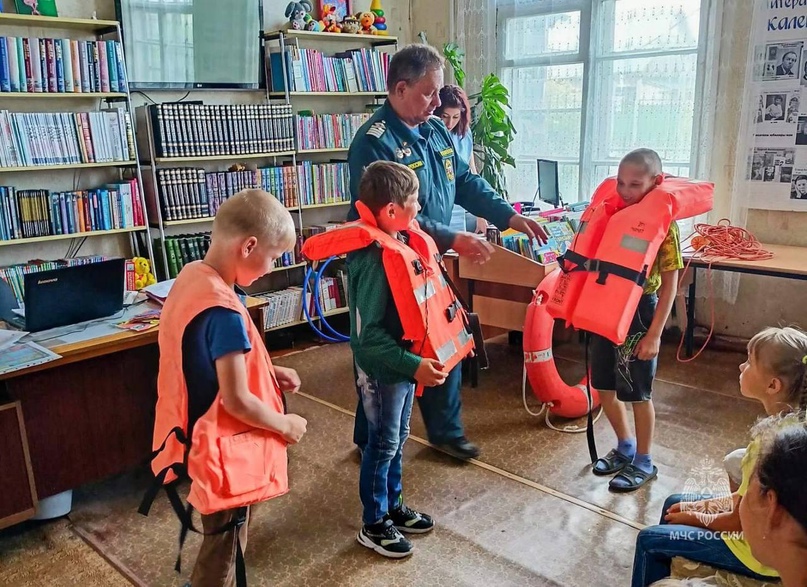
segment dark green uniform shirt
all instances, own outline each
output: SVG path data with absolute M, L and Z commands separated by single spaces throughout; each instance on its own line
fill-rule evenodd
M 449 132 L 440 118 L 434 116 L 414 130 L 404 124 L 387 101 L 358 131 L 350 146 L 348 157 L 350 179 L 351 207 L 348 213 L 348 220 L 356 220 L 358 216 L 354 204 L 358 199 L 359 182 L 364 168 L 374 161 L 383 160 L 401 163 L 410 167 L 416 172 L 420 183 L 419 200 L 422 210 L 417 219 L 424 231 L 434 238 L 441 252 L 451 248 L 456 233 L 448 227 L 455 202 L 476 216 L 486 219 L 502 230 L 507 229 L 510 218 L 515 214 L 515 210 L 478 175 L 472 173 L 467 163 L 462 161 L 455 151 Z

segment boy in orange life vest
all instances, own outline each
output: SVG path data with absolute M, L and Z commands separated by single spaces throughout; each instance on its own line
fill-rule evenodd
M 247 286 L 272 270 L 274 260 L 295 244 L 294 220 L 277 199 L 262 190 L 243 190 L 223 203 L 214 219 L 211 246 L 203 261 L 187 264 L 177 277 L 162 313 L 159 337 L 160 363 L 154 442 L 158 448 L 174 426 L 184 427 L 190 440 L 187 470 L 192 481 L 188 500 L 201 514 L 205 536 L 190 580 L 193 587 L 235 585 L 237 547 L 245 548 L 250 505 L 288 492 L 286 445 L 298 442 L 306 431 L 306 420 L 296 415 L 283 413 L 282 391 L 297 391 L 301 382 L 295 370 L 272 366 L 261 332 L 254 326 L 234 285 Z M 157 469 L 182 460 L 186 446 L 169 442 L 154 462 Z M 221 533 L 213 533 L 231 523 L 238 515 L 246 523 Z
M 363 506 L 363 525 L 356 539 L 360 544 L 390 558 L 402 558 L 412 554 L 413 546 L 400 532 L 425 533 L 435 526 L 431 518 L 404 505 L 402 497 L 402 450 L 408 434 L 416 381 L 427 386 L 441 385 L 448 374 L 437 360 L 420 357 L 407 349 L 402 340 L 403 330 L 384 268 L 381 247 L 372 245 L 351 254 L 348 271 L 351 344 L 358 377 L 357 384 L 368 423 L 368 441 L 362 454 L 359 485 L 360 498 Z M 367 166 L 360 181 L 359 198 L 374 214 L 378 228 L 405 243 L 408 239 L 406 231 L 419 211 L 417 177 L 412 169 L 394 162 L 378 161 Z
M 657 468 L 653 465 L 650 453 L 655 423 L 655 414 L 651 396 L 663 328 L 673 306 L 677 287 L 678 271 L 683 268 L 678 227 L 673 220 L 649 272 L 642 296 L 625 342 L 618 346 L 598 335 L 591 335 L 591 384 L 599 390 L 604 411 L 617 437 L 618 446 L 593 464 L 593 473 L 597 475 L 615 475 L 608 485 L 612 490 L 626 492 L 638 489 L 657 476 Z M 626 155 L 620 162 L 617 179 L 617 191 L 628 206 L 639 202 L 662 181 L 662 164 L 657 152 L 648 149 L 637 149 Z M 635 438 L 630 432 L 624 401 L 632 404 L 636 434 Z

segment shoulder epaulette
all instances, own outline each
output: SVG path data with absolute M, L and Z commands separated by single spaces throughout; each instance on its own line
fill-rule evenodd
M 380 138 L 385 133 L 386 129 L 386 124 L 384 120 L 373 123 L 365 134 L 372 136 L 376 138 Z

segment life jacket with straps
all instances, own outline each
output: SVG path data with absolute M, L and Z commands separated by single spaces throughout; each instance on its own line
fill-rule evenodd
M 183 369 L 182 342 L 184 332 L 192 320 L 202 312 L 213 307 L 227 308 L 240 314 L 246 327 L 251 350 L 245 354 L 248 387 L 251 393 L 276 412 L 284 413 L 283 399 L 263 337 L 251 319 L 246 308 L 237 295 L 210 266 L 198 261 L 185 266 L 176 279 L 162 311 L 158 339 L 160 351 L 157 400 L 151 466 L 156 479 L 144 497 L 139 512 L 146 516 L 159 489 L 164 488 L 181 522 L 180 551 L 188 530 L 199 532 L 190 521 L 193 508 L 205 515 L 226 510 L 238 510 L 231 523 L 210 533 L 217 534 L 237 527 L 245 522 L 246 506 L 285 494 L 288 490 L 286 441 L 276 433 L 253 427 L 225 411 L 221 397 L 217 395 L 211 406 L 193 425 L 192 438 L 188 438 L 188 391 Z M 176 487 L 180 478 L 187 474 L 191 481 L 187 507 L 183 504 Z M 236 563 L 237 585 L 244 585 L 246 580 L 243 564 L 243 554 L 239 544 Z M 181 553 L 175 569 L 180 570 Z
M 418 356 L 438 360 L 448 372 L 474 350 L 474 339 L 466 310 L 459 294 L 447 274 L 435 242 L 419 226 L 414 219 L 407 231 L 408 245 L 378 228 L 374 215 L 361 201 L 355 204 L 361 218 L 308 238 L 302 248 L 303 255 L 312 262 L 363 249 L 369 246 L 379 246 L 382 250 L 382 260 L 394 302 L 402 324 L 404 340 L 411 344 L 410 350 Z M 418 395 L 422 394 L 423 387 L 419 384 L 415 389 Z
M 547 311 L 552 317 L 565 320 L 567 325 L 603 336 L 618 345 L 624 342 L 650 270 L 673 221 L 705 213 L 712 209 L 714 187 L 712 183 L 665 175 L 660 183 L 638 203 L 627 206 L 616 191 L 617 179 L 612 177 L 602 182 L 593 195 L 591 203 L 582 216 L 580 227 L 569 249 L 558 260 L 562 272 L 547 303 Z

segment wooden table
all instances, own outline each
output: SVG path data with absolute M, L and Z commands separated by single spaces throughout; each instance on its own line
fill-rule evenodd
M 691 262 L 692 278 L 688 291 L 687 320 L 685 339 L 687 356 L 692 356 L 693 351 L 695 320 L 695 292 L 698 268 L 710 268 L 714 270 L 800 280 L 807 280 L 807 247 L 802 247 L 767 244 L 762 244 L 762 248 L 773 253 L 773 257 L 767 260 L 757 261 L 750 261 L 730 260 L 710 262 L 697 258 L 693 258 L 693 253 L 684 253 L 684 263 Z
M 34 515 L 37 500 L 122 472 L 140 464 L 149 456 L 151 449 L 159 353 L 157 343 L 159 326 L 144 332 L 125 331 L 77 343 L 51 347 L 61 358 L 45 364 L 3 375 L 0 381 L 0 528 L 19 522 Z M 248 297 L 247 306 L 254 322 L 263 332 L 263 299 Z

